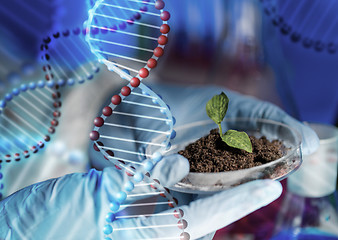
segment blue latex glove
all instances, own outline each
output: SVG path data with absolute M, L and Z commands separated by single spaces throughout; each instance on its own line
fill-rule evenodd
M 114 167 L 110 167 L 101 172 L 93 169 L 86 173 L 77 173 L 46 181 L 27 187 L 11 195 L 0 202 L 0 239 L 32 239 L 36 240 L 43 239 L 103 239 L 103 234 L 102 230 L 105 223 L 105 216 L 109 211 L 109 205 L 112 200 L 114 195 L 120 191 L 126 181 L 128 181 L 128 176 L 119 171 Z M 171 185 L 183 178 L 188 173 L 189 169 L 187 161 L 183 158 L 180 160 L 173 156 L 166 158 L 152 170 L 152 177 Z
M 105 216 L 109 210 L 109 204 L 112 196 L 120 190 L 121 186 L 127 178 L 114 168 L 109 167 L 101 171 L 92 170 L 85 174 L 71 174 L 57 179 L 53 179 L 24 188 L 0 202 L 0 239 L 32 239 L 36 240 L 43 239 L 103 239 L 102 229 L 105 224 Z M 191 239 L 197 239 L 233 222 L 276 199 L 281 193 L 280 183 L 267 180 L 251 182 L 230 190 L 216 194 L 212 196 L 194 201 L 187 205 L 179 207 L 184 211 L 184 217 L 188 224 L 186 231 L 190 234 Z M 172 155 L 163 159 L 152 171 L 152 177 L 157 179 L 169 186 L 183 178 L 189 172 L 189 165 L 186 159 L 179 155 Z M 151 226 L 165 223 L 158 222 L 158 217 L 132 219 L 120 222 L 116 221 L 119 227 Z M 148 238 L 156 237 L 159 230 L 162 237 L 165 230 L 149 228 L 140 232 L 140 236 L 115 235 L 116 239 L 131 239 L 142 236 Z
M 290 116 L 278 107 L 270 103 L 256 99 L 257 98 L 242 95 L 217 86 L 182 86 L 162 84 L 155 84 L 150 85 L 153 91 L 162 96 L 164 101 L 171 107 L 171 111 L 176 120 L 176 127 L 185 124 L 198 121 L 211 119 L 207 115 L 205 109 L 206 104 L 214 95 L 219 94 L 223 91 L 227 94 L 230 100 L 227 113 L 225 118 L 234 118 L 238 117 L 253 118 L 259 118 L 268 119 L 283 123 L 296 129 L 302 134 L 302 153 L 306 155 L 314 152 L 319 145 L 319 140 L 315 132 L 309 127 L 303 124 Z

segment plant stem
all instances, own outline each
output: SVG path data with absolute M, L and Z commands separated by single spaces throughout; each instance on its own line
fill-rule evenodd
M 220 134 L 221 138 L 223 134 L 222 131 L 221 123 L 220 123 L 218 124 L 217 124 L 219 128 Z

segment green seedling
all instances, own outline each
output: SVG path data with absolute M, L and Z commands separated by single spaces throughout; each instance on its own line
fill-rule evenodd
M 220 95 L 216 95 L 211 99 L 207 102 L 206 109 L 207 115 L 217 124 L 219 128 L 219 132 L 222 139 L 228 146 L 235 148 L 241 149 L 246 151 L 252 153 L 252 145 L 249 136 L 244 132 L 233 130 L 229 130 L 223 134 L 221 124 L 226 114 L 228 107 L 229 100 L 226 94 L 223 91 Z

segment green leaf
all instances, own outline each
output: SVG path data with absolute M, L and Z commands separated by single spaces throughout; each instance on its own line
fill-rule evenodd
M 228 108 L 228 104 L 229 100 L 227 96 L 223 91 L 220 95 L 216 95 L 211 99 L 207 102 L 206 109 L 207 114 L 216 124 L 220 124 L 224 118 Z
M 252 145 L 249 137 L 245 132 L 241 132 L 234 130 L 228 130 L 221 138 L 228 146 L 244 150 L 248 152 L 252 153 Z

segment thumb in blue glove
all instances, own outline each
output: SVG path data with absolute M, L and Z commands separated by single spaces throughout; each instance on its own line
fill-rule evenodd
M 105 223 L 105 219 L 106 215 L 109 211 L 109 205 L 113 197 L 120 191 L 124 183 L 128 181 L 128 176 L 114 167 L 104 169 L 102 172 L 93 169 L 84 174 L 80 173 L 70 174 L 63 177 L 42 182 L 25 188 L 17 192 L 0 202 L 0 239 L 32 239 L 36 240 L 43 239 L 103 239 L 103 234 L 102 230 Z M 172 185 L 183 178 L 190 171 L 186 161 L 172 156 L 163 159 L 161 163 L 154 168 L 152 176 L 162 182 Z

